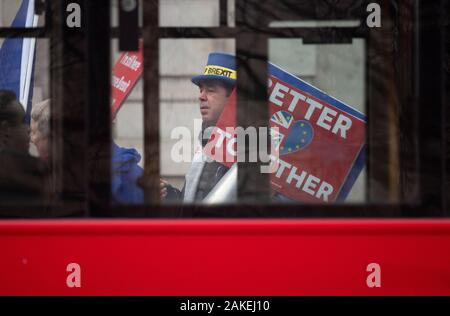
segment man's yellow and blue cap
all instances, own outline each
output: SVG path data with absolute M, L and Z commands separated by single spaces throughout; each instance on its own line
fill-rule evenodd
M 230 85 L 235 85 L 237 76 L 236 67 L 235 56 L 230 54 L 215 52 L 209 54 L 207 64 L 204 70 L 203 74 L 194 76 L 190 79 L 194 84 L 199 85 L 201 81 L 206 80 L 220 80 Z

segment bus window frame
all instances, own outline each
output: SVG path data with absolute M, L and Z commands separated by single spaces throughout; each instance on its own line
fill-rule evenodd
M 145 76 L 144 91 L 149 93 L 144 98 L 145 102 L 144 119 L 146 123 L 145 140 L 146 166 L 150 166 L 151 172 L 147 173 L 148 178 L 153 178 L 146 193 L 150 202 L 158 201 L 159 183 L 159 162 L 154 159 L 154 154 L 159 152 L 159 123 L 156 118 L 159 113 L 159 74 L 157 62 L 149 63 L 148 60 L 158 60 L 158 40 L 162 38 L 236 38 L 237 60 L 247 57 L 240 54 L 246 51 L 258 54 L 267 60 L 267 47 L 259 41 L 259 51 L 244 43 L 251 43 L 245 37 L 249 29 L 257 30 L 256 37 L 261 33 L 274 34 L 278 37 L 301 37 L 307 43 L 319 43 L 325 34 L 329 34 L 335 43 L 346 43 L 357 37 L 366 37 L 366 57 L 374 56 L 375 51 L 371 44 L 387 34 L 385 30 L 369 30 L 364 23 L 367 12 L 356 10 L 347 14 L 342 11 L 340 18 L 349 20 L 359 18 L 363 21 L 360 26 L 355 28 L 277 28 L 276 30 L 266 27 L 271 20 L 260 16 L 256 12 L 274 12 L 273 8 L 262 5 L 257 1 L 236 1 L 236 27 L 230 28 L 222 20 L 219 27 L 203 28 L 175 28 L 159 27 L 156 14 L 150 14 L 158 11 L 158 2 L 144 4 L 144 42 L 152 43 L 145 45 L 144 58 L 147 62 Z M 421 187 L 411 202 L 400 192 L 400 202 L 390 203 L 375 203 L 348 205 L 247 205 L 219 206 L 183 205 L 184 214 L 202 213 L 207 216 L 232 217 L 251 217 L 255 216 L 274 217 L 294 216 L 305 217 L 391 217 L 442 216 L 448 214 L 444 188 L 445 174 L 436 182 L 436 175 L 441 174 L 440 170 L 435 169 L 430 172 L 423 172 L 428 167 L 418 162 L 426 160 L 432 165 L 428 152 L 419 147 L 416 154 L 413 149 L 406 147 L 399 152 L 400 168 L 399 180 L 405 186 L 404 178 L 418 177 L 416 185 Z M 402 84 L 396 96 L 400 107 L 398 117 L 402 141 L 425 143 L 433 139 L 433 135 L 419 134 L 419 129 L 431 127 L 426 121 L 418 122 L 421 113 L 420 106 L 428 97 L 430 91 L 419 86 L 428 80 L 419 78 L 419 74 L 426 77 L 432 73 L 418 58 L 419 52 L 413 49 L 419 49 L 422 55 L 434 54 L 423 44 L 422 37 L 430 35 L 430 31 L 413 24 L 413 20 L 419 23 L 428 18 L 422 11 L 431 10 L 426 5 L 413 1 L 406 1 L 397 8 L 387 7 L 383 14 L 395 13 L 410 20 L 406 28 L 394 28 L 401 34 L 391 35 L 391 40 L 401 47 L 407 49 L 408 59 L 402 63 L 401 50 L 392 53 L 396 62 L 400 61 L 398 68 L 400 73 L 393 72 L 394 80 L 411 75 L 413 79 L 409 86 Z M 390 179 L 390 175 L 383 163 L 389 164 L 384 155 L 386 151 L 393 150 L 389 146 L 391 134 L 380 132 L 387 131 L 385 120 L 388 114 L 380 107 L 381 95 L 374 93 L 366 86 L 368 115 L 367 162 L 369 176 L 368 189 L 372 191 L 371 182 L 381 182 L 391 188 L 397 184 Z M 247 113 L 254 113 L 251 107 L 238 106 L 238 125 L 245 127 L 249 125 L 241 118 L 252 117 Z M 248 178 L 252 169 L 248 164 L 240 163 L 239 173 Z M 374 78 L 371 68 L 370 60 L 367 60 L 367 76 L 366 85 Z M 255 98 L 261 102 L 265 101 L 262 87 L 252 86 L 260 94 Z M 238 93 L 248 90 L 244 83 L 238 78 Z M 152 205 L 162 211 L 162 215 L 173 206 L 154 205 Z M 433 109 L 439 112 L 444 112 L 444 106 L 439 107 L 439 101 Z M 408 98 L 414 103 L 409 107 L 401 106 Z M 438 55 L 433 66 L 438 67 L 442 58 Z M 414 88 L 419 89 L 421 93 L 413 94 L 412 100 L 409 94 L 413 92 Z M 443 152 L 434 156 L 439 156 L 442 163 L 445 159 Z M 252 184 L 268 183 L 260 178 Z M 436 141 L 443 141 L 446 134 L 442 133 Z M 442 186 L 442 191 L 430 190 L 430 186 L 434 188 Z M 415 68 L 411 69 L 409 63 L 415 63 Z M 304 6 L 314 6 L 311 1 Z M 245 97 L 237 102 L 245 103 Z M 312 20 L 321 18 L 308 16 Z M 400 23 L 393 19 L 392 24 Z M 258 78 L 264 78 L 263 72 Z M 240 25 L 240 21 L 248 24 Z
M 224 6 L 221 0 L 220 26 L 208 28 L 190 27 L 176 28 L 158 27 L 158 1 L 143 1 L 144 27 L 139 31 L 144 38 L 144 83 L 145 163 L 146 203 L 142 205 L 114 205 L 111 200 L 110 157 L 111 134 L 110 117 L 110 39 L 118 36 L 117 29 L 110 28 L 110 23 L 109 0 L 100 0 L 92 2 L 78 1 L 84 6 L 85 22 L 81 30 L 73 30 L 65 27 L 64 2 L 50 1 L 46 11 L 46 27 L 31 29 L 0 28 L 0 37 L 50 37 L 51 79 L 51 95 L 56 105 L 52 110 L 52 131 L 55 135 L 53 150 L 61 158 L 55 166 L 55 173 L 61 187 L 61 196 L 56 206 L 69 215 L 97 217 L 122 217 L 173 218 L 180 216 L 173 205 L 159 204 L 159 68 L 159 38 L 236 38 L 238 59 L 254 49 L 267 59 L 267 48 L 264 44 L 254 47 L 248 47 L 241 41 L 251 33 L 250 28 L 254 27 L 261 33 L 274 33 L 282 37 L 302 37 L 307 42 L 314 43 L 327 34 L 333 38 L 345 42 L 364 31 L 364 25 L 357 29 L 347 28 L 279 28 L 275 29 L 260 25 L 261 19 L 247 16 L 246 12 L 254 13 L 267 7 L 258 7 L 258 1 L 236 1 L 236 27 L 228 27 L 224 21 Z M 411 0 L 404 0 L 406 4 L 414 7 L 415 15 L 408 17 L 418 23 L 407 29 L 397 28 L 397 38 L 411 39 L 399 44 L 410 48 L 410 60 L 415 67 L 412 71 L 415 106 L 402 108 L 399 124 L 404 137 L 413 143 L 416 136 L 418 145 L 418 157 L 411 157 L 410 150 L 400 151 L 401 171 L 416 177 L 419 188 L 417 199 L 411 202 L 402 200 L 398 203 L 317 205 L 266 205 L 246 204 L 208 206 L 196 205 L 183 205 L 184 216 L 190 217 L 193 213 L 201 213 L 208 217 L 220 217 L 237 218 L 262 216 L 267 218 L 296 217 L 338 218 L 347 217 L 434 217 L 449 216 L 448 204 L 449 172 L 445 154 L 448 147 L 448 131 L 445 127 L 449 119 L 445 108 L 448 92 L 445 88 L 446 80 L 443 64 L 444 58 L 445 29 L 430 17 L 442 15 L 444 2 L 426 4 Z M 383 148 L 379 146 L 388 144 L 389 138 L 377 143 L 371 132 L 383 126 L 375 99 L 368 92 L 368 147 L 367 162 L 369 178 L 368 183 L 375 177 L 386 178 L 386 172 L 380 169 Z M 361 9 L 338 18 L 348 19 L 365 17 Z M 255 91 L 260 91 L 254 98 L 258 103 L 263 101 L 263 88 L 255 86 Z M 430 153 L 427 147 L 429 142 L 441 144 L 436 152 Z M 239 123 L 252 108 L 244 107 L 238 115 Z M 436 128 L 435 119 L 439 114 L 442 119 Z M 251 172 L 254 166 L 238 166 Z M 399 69 L 408 70 L 408 65 L 400 63 Z M 304 5 L 313 7 L 317 1 L 309 1 Z M 410 92 L 404 85 L 403 98 Z M 435 93 L 435 86 L 441 87 L 440 94 Z M 243 82 L 238 82 L 238 91 L 242 89 Z M 401 8 L 395 8 L 394 13 L 402 13 Z M 241 27 L 241 21 L 252 22 Z M 263 78 L 265 73 L 259 72 L 259 77 Z M 74 86 L 74 82 L 86 83 Z M 76 176 L 69 170 L 77 170 Z M 403 52 L 397 51 L 397 58 Z M 433 132 L 418 133 L 429 130 Z M 440 49 L 432 49 L 437 45 Z

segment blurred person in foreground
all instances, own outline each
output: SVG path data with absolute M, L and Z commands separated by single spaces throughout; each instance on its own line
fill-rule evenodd
M 113 196 L 116 202 L 127 204 L 143 203 L 143 190 L 137 184 L 137 180 L 142 174 L 143 170 L 138 164 L 141 158 L 138 152 L 134 149 L 122 148 L 113 142 L 111 150 L 112 158 L 112 179 L 111 188 Z M 49 147 L 50 133 L 50 107 L 51 105 L 50 98 L 34 105 L 31 115 L 31 129 L 30 138 L 36 149 L 41 160 L 50 168 L 51 163 Z
M 48 176 L 45 165 L 38 159 L 32 156 L 28 153 L 29 147 L 29 127 L 24 123 L 25 113 L 23 106 L 18 101 L 14 92 L 6 90 L 0 90 L 0 199 L 2 206 L 0 216 L 27 217 L 45 217 L 49 215 L 45 204 L 48 198 L 47 178 Z M 24 207 L 17 211 L 15 206 L 20 205 L 30 205 L 30 207 Z M 11 206 L 10 209 L 4 206 Z

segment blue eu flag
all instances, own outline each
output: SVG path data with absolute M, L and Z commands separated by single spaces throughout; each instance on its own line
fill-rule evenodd
M 25 109 L 27 114 L 26 119 L 29 123 L 29 116 L 31 109 L 31 102 L 33 94 L 34 61 L 35 53 L 35 46 L 36 40 L 33 38 L 6 38 L 0 50 L 0 89 L 13 91 Z M 38 17 L 34 13 L 34 0 L 23 0 L 16 15 L 10 27 L 23 28 L 36 26 Z

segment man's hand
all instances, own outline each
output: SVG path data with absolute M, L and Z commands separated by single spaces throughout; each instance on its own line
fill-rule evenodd
M 167 194 L 167 186 L 169 185 L 165 180 L 161 179 L 160 180 L 160 197 L 162 200 L 166 198 Z

